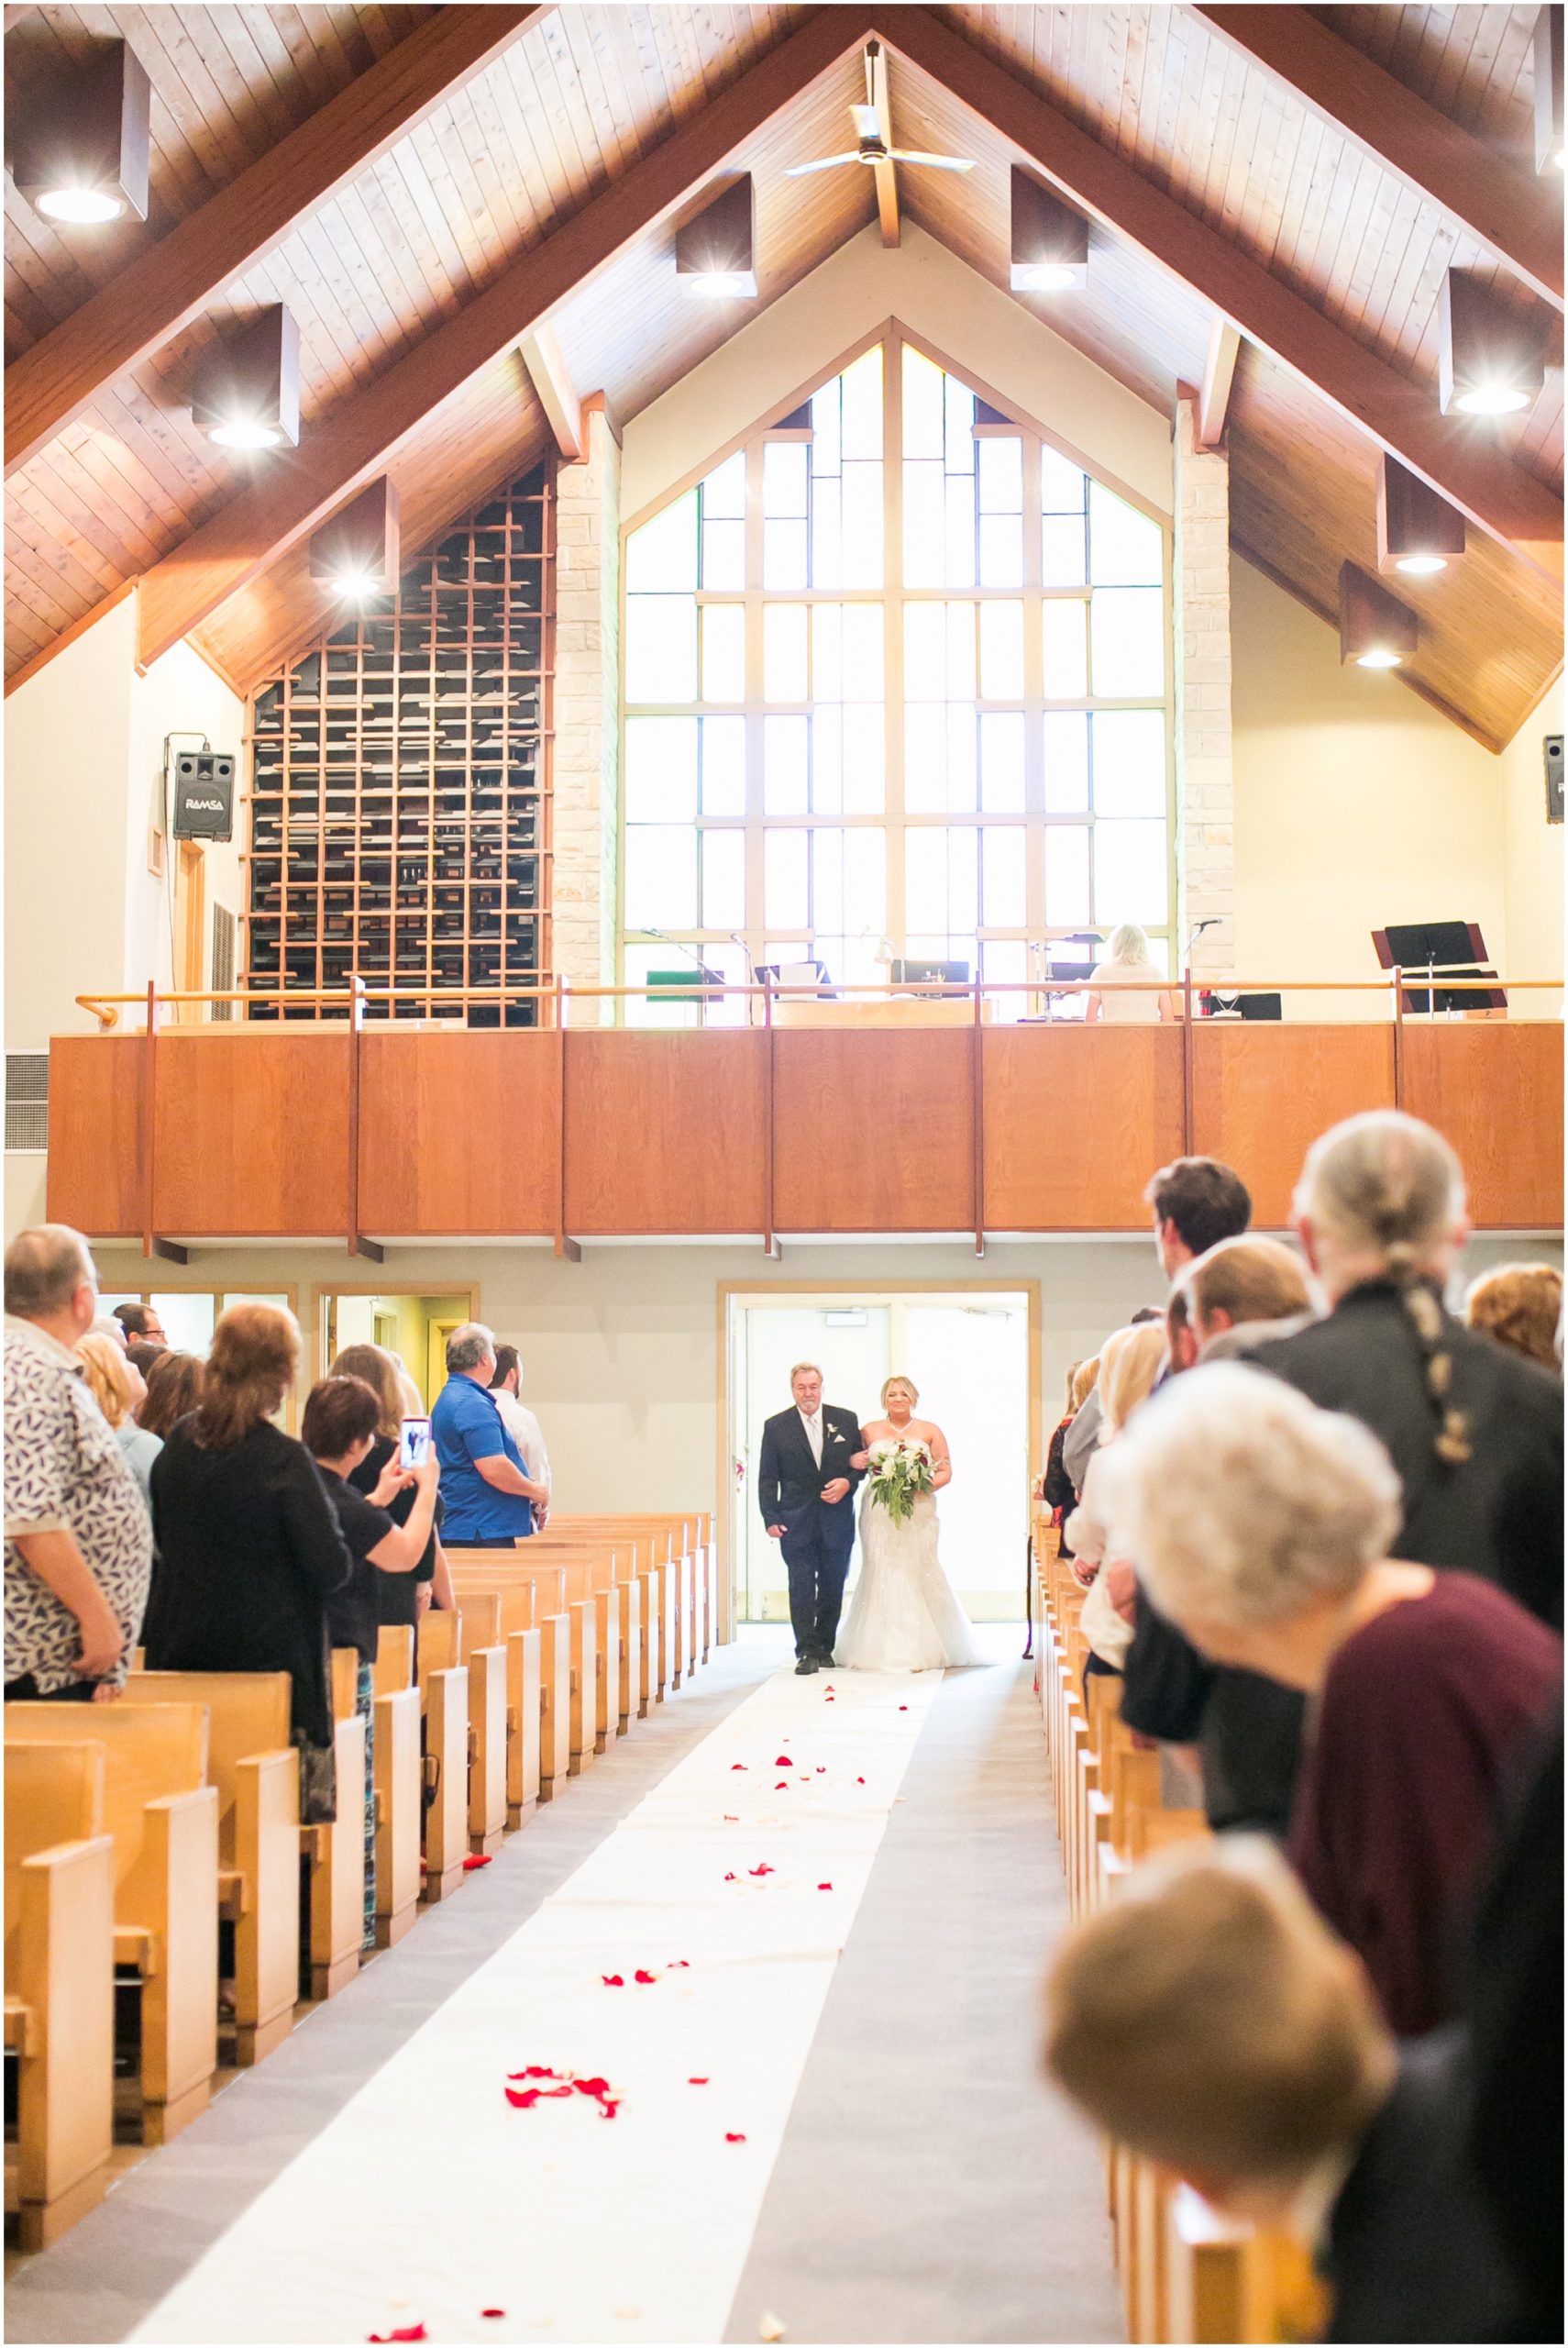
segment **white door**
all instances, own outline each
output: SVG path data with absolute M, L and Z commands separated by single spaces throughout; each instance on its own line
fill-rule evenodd
M 989 1295 L 969 1301 L 911 1297 L 893 1308 L 894 1368 L 906 1370 L 920 1390 L 918 1414 L 938 1423 L 948 1440 L 955 1478 L 939 1498 L 943 1565 L 973 1620 L 1016 1621 L 1024 1614 L 1029 1471 L 1029 1322 L 1026 1298 Z

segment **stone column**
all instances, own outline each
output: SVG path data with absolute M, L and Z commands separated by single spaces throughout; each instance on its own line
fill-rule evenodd
M 1234 973 L 1235 937 L 1228 457 L 1223 450 L 1205 451 L 1197 444 L 1198 397 L 1183 385 L 1178 393 L 1174 428 L 1174 593 L 1177 891 L 1176 968 L 1194 923 L 1214 920 L 1194 944 L 1189 959 L 1194 971 L 1213 977 Z
M 582 404 L 583 458 L 561 464 L 558 476 L 554 712 L 552 918 L 555 969 L 570 986 L 615 983 L 618 882 L 620 450 L 601 401 Z M 580 1005 L 573 1024 L 613 1024 L 613 1003 Z

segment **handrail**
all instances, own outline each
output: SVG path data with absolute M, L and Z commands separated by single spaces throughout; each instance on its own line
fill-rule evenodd
M 376 986 L 358 980 L 339 988 L 307 990 L 268 988 L 157 991 L 159 1010 L 178 1006 L 261 1002 L 304 1008 L 408 1002 L 452 1007 L 474 1004 L 499 1008 L 532 1001 L 559 1002 L 610 1000 L 701 1002 L 729 1000 L 857 1000 L 908 997 L 967 1001 L 1021 994 L 1062 996 L 1105 991 L 1105 981 L 1051 980 L 975 980 L 964 982 L 856 980 L 825 996 L 821 982 L 706 983 L 693 975 L 693 984 L 675 990 L 646 985 L 578 985 L 553 977 L 502 989 Z M 1200 975 L 1115 982 L 1118 992 L 1188 993 L 1192 992 L 1371 993 L 1381 996 L 1438 989 L 1445 992 L 1562 991 L 1565 980 L 1431 976 L 1422 968 L 1352 980 L 1297 978 L 1263 980 Z M 119 1025 L 119 1006 L 148 1004 L 150 989 L 83 993 L 73 999 L 106 1030 Z

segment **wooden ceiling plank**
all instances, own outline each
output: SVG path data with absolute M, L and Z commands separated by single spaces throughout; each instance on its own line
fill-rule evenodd
M 779 109 L 840 64 L 869 29 L 870 8 L 851 5 L 815 10 L 800 28 L 609 187 L 364 392 L 326 414 L 297 453 L 233 501 L 146 574 L 138 604 L 141 660 L 149 663 L 312 528 L 326 512 L 386 465 L 425 420 L 632 240 L 668 215 Z
M 547 8 L 496 0 L 496 6 L 443 7 L 357 80 L 134 261 L 6 371 L 6 471 L 24 462 L 90 400 L 96 389 L 168 340 L 226 284 L 282 238 L 294 222 L 422 120 L 458 82 L 468 79 Z
M 1186 282 L 1320 393 L 1481 527 L 1551 576 L 1562 577 L 1563 524 L 1562 503 L 1525 471 L 1472 432 L 1463 417 L 1442 417 L 1433 391 L 1401 375 L 1219 232 L 1167 196 L 1154 183 L 1084 132 L 1048 101 L 935 18 L 912 9 L 894 18 L 898 51 L 954 92 L 1071 200 Z
M 1309 105 L 1345 130 L 1364 149 L 1447 211 L 1559 312 L 1564 310 L 1563 238 L 1561 206 L 1544 180 L 1516 166 L 1337 35 L 1303 6 L 1199 6 L 1198 12 L 1217 35 L 1286 83 Z M 1453 15 L 1475 17 L 1484 12 L 1465 9 Z
M 1241 339 L 1235 327 L 1225 317 L 1217 316 L 1212 324 L 1198 408 L 1197 426 L 1198 446 L 1207 451 L 1218 449 L 1223 434 Z

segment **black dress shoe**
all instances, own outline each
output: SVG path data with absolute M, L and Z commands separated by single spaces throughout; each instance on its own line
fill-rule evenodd
M 819 1670 L 819 1665 L 815 1657 L 806 1655 L 799 1659 L 795 1667 L 796 1676 L 812 1676 Z

